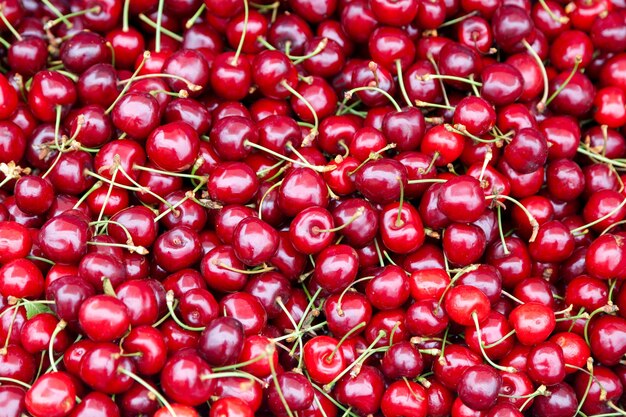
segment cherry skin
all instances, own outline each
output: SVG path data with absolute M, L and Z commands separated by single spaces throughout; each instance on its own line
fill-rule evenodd
M 97 295 L 88 299 L 81 305 L 79 313 L 79 320 L 81 327 L 90 339 L 98 342 L 105 341 L 111 341 L 124 335 L 130 326 L 130 321 L 127 309 L 123 302 L 114 297 L 106 295 Z
M 351 247 L 347 245 L 330 246 L 323 250 L 317 257 L 315 269 L 313 277 L 318 284 L 327 291 L 332 293 L 341 291 L 348 287 L 354 280 L 358 271 L 358 257 L 356 251 Z
M 481 322 L 488 316 L 490 303 L 488 298 L 482 291 L 475 287 L 467 285 L 460 285 L 452 288 L 446 293 L 444 306 L 447 313 L 454 322 L 466 326 L 473 325 L 475 319 Z
M 183 122 L 173 122 L 161 126 L 154 130 L 147 139 L 146 146 L 146 152 L 148 156 L 158 167 L 167 171 L 176 172 L 181 172 L 186 170 L 192 166 L 195 161 L 199 146 L 199 139 L 197 133 L 187 124 Z
M 317 336 L 310 340 L 304 345 L 303 356 L 303 360 L 312 380 L 319 384 L 325 384 L 329 383 L 343 371 L 347 365 L 343 355 L 342 350 L 337 349 L 338 344 L 337 340 L 327 336 Z
M 457 389 L 458 394 L 463 403 L 475 410 L 485 410 L 491 408 L 495 403 L 498 397 L 502 381 L 498 372 L 490 366 L 486 365 L 476 365 L 466 370 L 459 381 Z
M 441 188 L 438 206 L 447 217 L 454 221 L 463 222 L 472 222 L 478 219 L 482 214 L 486 206 L 484 195 L 479 183 L 475 178 L 468 176 L 460 176 L 447 181 Z
M 380 371 L 375 367 L 364 365 L 361 369 L 358 375 L 354 377 L 349 374 L 341 378 L 334 389 L 334 394 L 340 402 L 351 407 L 361 414 L 365 415 L 374 413 L 379 409 L 384 391 L 384 380 Z
M 553 311 L 549 308 L 541 304 L 532 302 L 517 306 L 510 314 L 509 319 L 511 326 L 515 329 L 517 338 L 522 344 L 529 346 L 544 341 L 552 332 L 556 324 Z
M 396 381 L 387 387 L 383 395 L 381 402 L 381 411 L 385 417 L 400 417 L 405 415 L 409 415 L 417 417 L 425 417 L 433 414 L 428 414 L 428 402 L 422 400 L 428 397 L 426 391 L 422 386 L 417 383 L 413 382 Z
M 191 406 L 196 406 L 208 400 L 212 394 L 214 389 L 215 383 L 214 379 L 203 379 L 211 375 L 210 367 L 194 351 L 185 349 L 178 352 L 169 358 L 162 371 L 160 378 L 162 387 L 165 393 L 171 398 L 180 403 Z M 185 372 L 181 372 L 184 368 Z
M 27 410 L 34 416 L 40 417 L 46 416 L 61 417 L 67 415 L 74 407 L 76 403 L 76 392 L 74 383 L 68 375 L 62 372 L 53 372 L 41 376 L 27 392 L 24 401 Z
M 270 225 L 255 217 L 248 217 L 240 222 L 233 232 L 233 247 L 235 254 L 244 264 L 252 266 L 259 265 L 270 260 L 275 253 L 278 247 L 278 234 Z

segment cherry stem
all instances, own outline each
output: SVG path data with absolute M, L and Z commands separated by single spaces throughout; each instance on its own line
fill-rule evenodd
M 28 255 L 26 258 L 30 260 L 33 260 L 43 262 L 51 265 L 55 265 L 56 263 L 50 260 L 45 258 L 32 255 Z
M 367 348 L 349 365 L 330 382 L 323 387 L 326 392 L 330 392 L 333 386 L 345 375 L 358 365 L 360 369 L 360 365 L 370 356 L 376 353 L 374 347 L 382 338 L 386 337 L 386 333 L 384 330 L 380 330 L 377 336 Z
M 27 389 L 30 390 L 32 386 L 20 380 L 12 378 L 6 377 L 0 377 L 0 382 L 6 382 L 18 385 Z
M 400 58 L 395 61 L 398 80 L 398 81 L 402 95 L 405 101 L 409 107 L 413 107 L 413 104 L 410 99 L 406 90 L 403 79 L 403 75 L 401 62 Z
M 502 209 L 500 205 L 496 206 L 497 212 L 498 229 L 504 254 L 509 256 L 510 252 L 508 249 L 504 233 L 502 222 L 502 215 L 501 211 Z
M 337 401 L 323 389 L 312 382 L 311 381 L 312 386 L 321 394 L 326 398 L 338 408 L 342 410 L 344 413 L 342 417 L 350 416 L 351 417 L 360 417 L 360 416 L 351 412 L 352 406 L 347 408 Z M 323 411 L 323 407 L 315 395 L 314 398 L 317 404 L 319 409 Z
M 460 22 L 469 18 L 477 15 L 479 11 L 474 11 L 467 14 L 451 20 L 445 22 L 441 24 L 438 28 L 443 28 L 445 27 L 454 25 Z
M 132 82 L 146 79 L 157 78 L 169 78 L 181 81 L 186 83 L 186 88 L 192 91 L 201 91 L 202 87 L 194 84 L 190 81 L 184 77 L 173 74 L 161 73 L 152 73 L 150 74 L 145 74 L 137 76 L 133 76 L 127 79 L 118 82 L 119 85 L 127 85 Z M 137 69 L 136 73 L 140 72 Z
M 449 105 L 426 102 L 421 100 L 415 100 L 415 105 L 418 107 L 429 107 L 442 109 L 447 110 L 453 110 L 456 108 L 454 107 Z
M 443 80 L 438 80 L 441 89 L 445 104 L 450 107 L 450 103 L 449 101 Z M 427 58 L 429 62 L 433 65 L 437 74 L 440 75 L 438 65 L 431 52 L 427 52 Z
M 48 0 L 41 0 L 42 3 L 50 10 L 65 24 L 68 29 L 70 29 L 73 27 L 73 23 L 65 16 L 62 13 L 55 5 Z
M 200 380 L 203 381 L 222 378 L 228 378 L 232 377 L 239 378 L 243 378 L 248 380 L 252 382 L 257 382 L 263 386 L 267 385 L 265 381 L 249 373 L 241 371 L 228 371 L 226 372 L 218 372 L 206 374 L 200 376 Z
M 184 323 L 179 319 L 175 313 L 175 306 L 178 304 L 174 297 L 174 292 L 170 289 L 166 294 L 166 303 L 168 311 L 173 320 L 182 328 L 191 331 L 195 332 L 199 332 L 203 331 L 206 327 L 193 327 L 188 325 Z
M 191 174 L 176 172 L 171 172 L 158 169 L 154 168 L 147 167 L 135 164 L 134 163 L 133 169 L 164 175 L 191 179 L 202 180 L 206 181 L 206 177 Z
M 162 23 L 164 3 L 164 0 L 159 0 L 157 11 L 157 17 L 155 37 L 155 50 L 158 54 L 161 50 L 161 41 Z M 180 41 L 182 43 L 182 37 Z M 139 17 L 141 18 L 141 14 Z
M 593 364 L 593 359 L 589 356 L 586 363 L 589 374 L 590 377 L 589 377 L 587 385 L 584 393 L 579 402 L 579 404 L 577 408 L 577 412 L 573 415 L 577 415 L 580 411 L 586 400 L 590 389 L 594 379 L 593 372 L 594 371 Z
M 616 413 L 620 415 L 626 416 L 626 411 L 625 411 L 614 404 L 613 401 L 607 401 L 606 404 L 612 409 L 618 412 Z
M 404 200 L 404 185 L 401 177 L 397 177 L 397 179 L 399 183 L 400 191 L 400 195 L 397 216 L 395 221 L 395 225 L 398 229 L 399 228 L 404 226 L 404 222 L 402 219 L 402 212 Z
M 502 290 L 501 293 L 503 295 L 515 302 L 521 305 L 521 304 L 525 304 L 523 301 L 517 298 L 508 292 L 504 290 Z
M 314 119 L 314 126 L 311 130 L 310 134 L 314 138 L 317 134 L 319 125 L 319 121 L 318 116 L 315 110 L 309 101 L 302 96 L 297 90 L 290 86 L 286 80 L 282 80 L 280 83 L 283 87 L 297 98 L 304 103 L 311 113 Z
M 569 83 L 577 71 L 579 66 L 583 59 L 579 56 L 576 56 L 575 59 L 574 66 L 568 76 L 564 81 L 548 99 L 546 102 L 546 106 L 550 104 L 561 92 Z
M 22 37 L 19 33 L 8 20 L 5 15 L 3 9 L 3 2 L 1 6 L 0 4 L 0 19 L 13 35 L 18 41 L 22 41 Z
M 388 144 L 382 148 L 374 152 L 370 152 L 369 156 L 362 162 L 353 170 L 348 173 L 349 177 L 353 175 L 357 172 L 370 161 L 379 159 L 381 158 L 381 154 L 387 151 L 396 147 L 396 143 L 390 143 Z
M 223 269 L 233 272 L 242 274 L 249 275 L 259 274 L 275 270 L 275 267 L 268 267 L 266 266 L 262 268 L 253 270 L 244 270 L 235 268 L 228 265 L 215 259 L 214 258 L 213 264 Z
M 482 143 L 488 144 L 495 143 L 497 147 L 502 147 L 502 139 L 500 138 L 488 139 L 484 139 L 477 136 L 469 132 L 465 126 L 461 124 L 456 124 L 453 126 L 448 124 L 444 124 L 444 126 L 448 131 L 456 133 L 461 135 L 466 136 L 477 142 Z
M 555 15 L 555 14 L 549 7 L 546 3 L 545 0 L 538 0 L 538 1 L 541 6 L 552 19 L 556 22 L 562 24 L 566 24 L 569 22 L 569 18 L 565 16 L 559 17 Z
M 584 327 L 584 332 L 583 332 L 586 343 L 590 346 L 590 343 L 588 333 L 589 324 L 594 316 L 600 313 L 612 314 L 618 311 L 618 307 L 610 303 L 598 308 L 590 313 Z
M 163 406 L 165 406 L 169 413 L 174 417 L 178 417 L 176 413 L 169 402 L 159 393 L 159 391 L 149 384 L 144 380 L 132 372 L 127 370 L 123 367 L 119 365 L 117 372 L 125 375 L 129 377 L 142 386 L 155 396 Z
M 62 110 L 62 106 L 58 105 L 56 107 L 56 112 L 54 140 L 55 144 L 59 147 L 59 131 L 60 127 Z M 57 164 L 61 157 L 63 152 L 60 149 L 54 161 L 42 176 L 42 178 L 46 178 L 52 171 Z
M 195 23 L 199 18 L 206 8 L 206 4 L 202 3 L 201 5 L 191 18 L 190 17 L 186 23 L 185 22 L 185 27 L 186 29 L 190 29 Z
M 542 98 L 537 105 L 537 110 L 541 113 L 544 111 L 548 103 L 549 86 L 549 82 L 547 72 L 544 64 L 541 58 L 530 44 L 525 40 L 527 39 L 522 39 L 522 43 L 528 52 L 535 60 L 539 67 L 543 82 L 544 86 Z
M 477 314 L 474 310 L 471 315 L 474 322 L 477 333 L 478 342 L 480 350 L 482 355 L 489 364 L 496 369 L 505 372 L 513 373 L 517 372 L 516 368 L 510 367 L 505 367 L 497 364 L 491 360 L 485 351 L 482 340 L 482 336 Z
M 582 231 L 587 229 L 597 224 L 598 224 L 616 214 L 620 209 L 626 205 L 626 197 L 622 202 L 607 214 L 587 224 L 571 230 L 570 233 L 575 236 L 581 234 Z
M 313 226 L 311 230 L 316 234 L 323 233 L 333 233 L 342 230 L 348 226 L 364 214 L 365 209 L 363 207 L 359 207 L 357 210 L 346 222 L 339 226 L 333 228 L 327 229 L 321 229 L 317 226 Z
M 333 350 L 331 353 L 325 360 L 329 363 L 333 360 L 332 359 L 343 343 L 349 338 L 356 333 L 361 329 L 367 325 L 367 323 L 365 322 L 361 322 L 355 326 L 348 331 L 339 341 L 337 345 Z
M 532 393 L 520 407 L 519 410 L 521 412 L 528 406 L 533 399 L 534 398 L 538 396 L 548 396 L 552 394 L 548 391 L 547 392 L 547 387 L 544 385 L 540 385 L 534 393 Z
M 137 246 L 118 243 L 107 242 L 91 241 L 86 242 L 88 245 L 97 246 L 118 247 L 126 249 L 131 253 L 135 252 L 141 255 L 146 255 L 149 253 L 147 249 L 141 246 Z
M 129 30 L 129 12 L 130 4 L 131 0 L 125 0 L 124 3 L 123 10 L 122 27 L 122 31 L 124 32 L 128 32 Z
M 380 266 L 380 267 L 384 267 L 385 265 L 382 253 L 380 249 L 379 244 L 377 238 L 374 238 L 374 243 L 378 258 Z
M 56 19 L 49 21 L 44 25 L 44 30 L 48 30 L 55 26 L 60 22 L 69 22 L 68 19 L 80 16 L 91 13 L 98 13 L 102 10 L 100 6 L 96 6 L 88 9 L 81 10 L 65 15 L 60 16 Z
M 445 183 L 449 180 L 433 178 L 432 179 L 428 179 L 408 180 L 407 183 L 408 185 L 423 184 Z
M 437 304 L 437 308 L 439 308 L 443 302 L 445 296 L 448 291 L 463 274 L 468 273 L 474 271 L 479 268 L 480 264 L 471 264 L 461 269 L 451 278 L 450 282 L 446 287 L 440 297 Z
M 285 398 L 279 383 L 274 365 L 272 360 L 268 361 L 270 367 L 271 377 L 273 381 L 275 388 L 283 406 L 289 417 L 293 417 L 293 414 Z M 273 353 L 273 346 L 272 351 L 270 354 Z
M 97 221 L 101 221 L 101 220 L 104 215 L 104 213 L 110 199 L 113 189 L 113 185 L 119 171 L 119 159 L 118 155 L 115 155 L 116 159 L 115 166 L 108 189 L 103 202 L 98 216 Z
M 8 50 L 10 47 L 11 49 L 11 43 L 10 43 L 6 40 L 4 38 L 0 37 L 0 44 L 6 48 Z
M 231 63 L 232 66 L 236 66 L 242 51 L 248 27 L 249 11 L 248 0 L 243 0 L 244 10 L 244 17 L 242 33 L 240 37 L 237 49 Z
M 326 166 L 322 167 L 313 165 L 306 161 L 296 160 L 281 154 L 275 151 L 257 144 L 246 139 L 243 144 L 245 145 L 269 154 L 283 161 L 298 165 L 303 165 L 318 172 L 324 172 L 328 170 Z
M 279 296 L 275 301 L 275 302 L 280 308 L 294 327 L 294 330 L 298 328 L 298 325 L 292 315 L 286 307 Z M 302 358 L 303 346 L 302 337 L 297 337 L 297 345 L 299 345 L 300 352 L 298 356 L 298 364 L 297 369 L 300 370 L 302 369 L 302 364 L 303 356 Z M 294 354 L 296 344 L 290 352 L 290 357 Z
M 161 36 L 160 34 L 161 32 L 171 38 L 180 43 L 184 42 L 183 41 L 183 37 L 177 34 L 162 26 L 160 22 L 161 17 L 163 13 L 159 13 L 156 23 L 143 13 L 140 13 L 138 16 L 140 20 L 147 24 L 153 28 L 155 28 L 157 33 L 155 41 L 155 52 L 159 53 L 161 49 L 161 41 L 160 43 Z
M 502 198 L 506 200 L 511 202 L 517 206 L 524 212 L 528 219 L 532 229 L 531 237 L 529 238 L 529 242 L 534 242 L 538 233 L 539 225 L 535 218 L 525 206 L 515 199 L 507 195 L 501 194 L 495 194 L 484 197 L 487 199 L 496 200 Z
M 230 365 L 219 367 L 215 367 L 211 370 L 214 372 L 219 372 L 233 370 L 241 368 L 255 363 L 266 358 L 273 353 L 274 348 L 272 346 L 272 351 L 265 350 L 264 352 L 257 356 L 247 361 L 242 362 Z M 269 363 L 274 362 L 270 360 Z
M 289 55 L 289 58 L 292 59 L 294 65 L 297 65 L 317 55 L 323 51 L 326 47 L 328 43 L 328 38 L 324 37 L 313 51 L 308 54 L 300 56 L 295 56 Z
M 500 344 L 515 334 L 515 330 L 512 330 L 509 332 L 496 342 L 489 344 L 484 344 L 483 342 L 483 346 L 485 349 L 489 349 L 496 346 Z
M 352 89 L 345 92 L 344 95 L 348 100 L 351 98 L 354 93 L 361 91 L 374 91 L 379 93 L 386 97 L 394 107 L 396 111 L 401 112 L 401 108 L 397 102 L 388 92 L 381 88 L 377 86 L 364 86 L 358 87 Z
M 134 81 L 145 64 L 145 63 L 150 57 L 150 51 L 144 51 L 143 55 L 142 60 L 135 71 L 127 81 L 124 86 L 120 93 L 109 107 L 105 110 L 105 114 L 108 115 L 123 96 L 127 92 L 130 87 L 132 81 Z
M 50 340 L 48 346 L 48 353 L 50 364 L 50 368 L 51 366 L 53 373 L 58 371 L 57 367 L 55 363 L 53 346 L 57 335 L 67 326 L 67 322 L 60 320 L 57 324 L 50 337 Z
M 370 280 L 376 277 L 373 274 L 372 276 L 368 276 L 357 279 L 350 283 L 341 293 L 337 301 L 337 311 L 340 316 L 343 316 L 343 311 L 341 308 L 343 298 L 345 294 L 353 288 L 356 284 Z
M 433 74 L 425 74 L 420 76 L 416 75 L 417 79 L 420 81 L 427 81 L 431 79 L 435 79 L 455 81 L 461 82 L 469 84 L 476 86 L 482 86 L 482 83 L 477 81 L 456 76 L 449 75 Z
M 269 193 L 282 184 L 282 180 L 278 182 L 269 187 L 265 193 L 263 195 L 258 204 L 258 216 L 261 221 L 262 219 L 262 205 Z

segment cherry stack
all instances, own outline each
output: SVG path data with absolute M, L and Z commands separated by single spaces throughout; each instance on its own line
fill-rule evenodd
M 213 0 L 0 0 L 0 417 L 408 417 L 618 417 L 626 414 L 626 0 Z

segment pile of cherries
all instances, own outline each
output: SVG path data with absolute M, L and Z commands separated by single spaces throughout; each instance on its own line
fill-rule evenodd
M 256 0 L 0 0 L 0 417 L 342 417 L 520 417 L 625 416 L 626 396 L 626 0 Z

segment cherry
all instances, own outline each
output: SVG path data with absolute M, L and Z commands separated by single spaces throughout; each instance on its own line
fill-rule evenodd
M 433 371 L 436 379 L 447 388 L 452 389 L 456 389 L 459 383 L 461 376 L 465 371 L 473 366 L 478 365 L 482 362 L 479 356 L 464 346 L 458 345 L 451 345 L 446 347 L 443 356 L 444 360 L 437 360 L 433 362 Z
M 339 380 L 334 390 L 335 395 L 340 402 L 351 407 L 361 414 L 371 414 L 378 410 L 380 406 L 384 392 L 384 380 L 382 375 L 378 369 L 367 365 L 362 367 L 358 375 L 354 376 L 346 375 Z
M 502 381 L 500 376 L 495 369 L 487 365 L 477 365 L 467 369 L 462 375 L 457 388 L 458 395 L 465 405 L 476 410 L 481 410 L 490 409 L 495 403 L 498 397 Z
M 287 409 L 298 412 L 307 408 L 312 404 L 314 395 L 314 390 L 309 381 L 304 375 L 294 372 L 286 372 L 277 376 L 274 384 L 270 385 L 268 392 L 268 406 L 273 413 L 280 414 L 284 413 Z
M 313 277 L 318 284 L 327 291 L 332 293 L 341 291 L 347 288 L 355 279 L 358 271 L 358 257 L 356 251 L 351 247 L 347 245 L 330 246 L 321 251 L 317 257 Z
M 62 372 L 53 372 L 41 376 L 27 392 L 24 398 L 24 403 L 28 412 L 35 416 L 53 416 L 58 417 L 67 415 L 74 407 L 76 403 L 76 391 L 72 379 L 66 374 Z
M 447 217 L 454 221 L 465 222 L 472 222 L 478 219 L 484 211 L 486 204 L 482 190 L 479 181 L 472 177 L 468 176 L 460 176 L 447 181 L 441 186 L 438 203 L 438 206 Z
M 233 233 L 233 247 L 235 254 L 245 265 L 256 266 L 268 261 L 275 253 L 278 247 L 278 234 L 270 225 L 255 217 L 248 217 L 239 222 Z
M 245 335 L 249 336 L 260 333 L 267 321 L 267 313 L 259 300 L 254 296 L 244 292 L 228 294 L 220 300 L 219 309 L 227 316 L 235 318 L 241 323 Z
M 312 380 L 320 384 L 327 384 L 334 380 L 347 366 L 343 355 L 342 350 L 338 349 L 338 341 L 328 336 L 317 336 L 308 341 L 304 346 L 303 355 L 303 360 L 306 367 Z
M 609 366 L 614 365 L 619 362 L 620 358 L 626 350 L 626 346 L 623 336 L 626 329 L 626 322 L 623 318 L 609 315 L 605 315 L 591 322 L 589 332 L 590 347 L 595 357 L 601 364 Z
M 44 291 L 44 279 L 41 272 L 34 263 L 24 258 L 19 258 L 7 263 L 0 268 L 0 294 L 5 297 L 12 296 L 18 298 L 30 298 L 35 299 L 41 296 Z
M 195 264 L 201 259 L 202 255 L 198 234 L 191 229 L 185 226 L 180 226 L 172 229 L 160 235 L 154 243 L 154 257 L 157 263 L 169 272 L 175 272 Z
M 385 417 L 399 417 L 405 415 L 410 415 L 418 417 L 424 417 L 434 414 L 428 413 L 429 401 L 424 401 L 427 397 L 427 392 L 422 386 L 414 382 L 396 381 L 389 385 L 385 391 L 381 400 L 381 411 Z
M 545 341 L 554 329 L 556 324 L 554 314 L 552 310 L 542 304 L 534 302 L 530 302 L 518 306 L 512 311 L 509 317 L 509 321 L 511 325 L 515 330 L 517 338 L 523 345 L 530 346 Z
M 130 320 L 128 311 L 123 302 L 114 297 L 107 295 L 97 295 L 85 300 L 81 305 L 79 313 L 79 322 L 83 330 L 91 340 L 98 342 L 111 341 L 124 335 L 127 331 L 130 325 Z
M 278 355 L 269 339 L 261 335 L 254 335 L 247 337 L 244 341 L 242 350 L 239 361 L 249 363 L 241 368 L 244 371 L 261 378 L 266 377 L 272 374 L 272 369 L 276 369 L 278 362 Z
M 114 394 L 126 391 L 134 381 L 120 370 L 131 371 L 134 369 L 134 364 L 131 359 L 120 355 L 120 347 L 110 343 L 100 343 L 85 353 L 80 363 L 80 378 L 87 384 L 98 391 L 109 394 Z
M 151 133 L 146 142 L 146 152 L 151 161 L 155 163 L 159 168 L 169 171 L 176 172 L 181 172 L 186 170 L 192 166 L 195 161 L 199 146 L 199 141 L 197 133 L 187 124 L 183 122 L 173 122 L 160 126 Z
M 16 90 L 10 85 L 6 77 L 3 74 L 0 78 L 0 95 L 2 104 L 0 107 L 0 119 L 6 119 L 14 112 L 17 107 L 18 103 L 18 98 Z
M 533 413 L 539 417 L 556 416 L 566 416 L 575 413 L 578 405 L 574 390 L 567 383 L 560 383 L 550 387 L 550 395 L 542 395 L 535 398 L 533 406 Z

